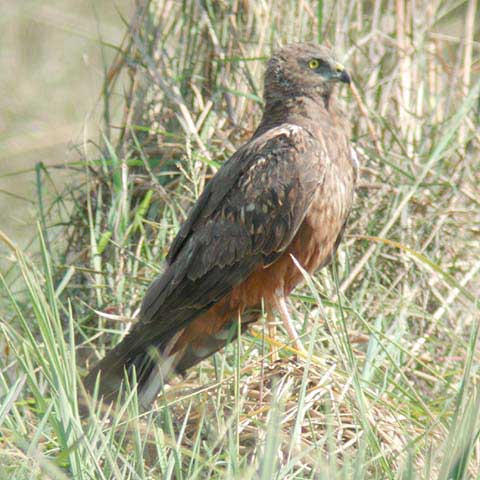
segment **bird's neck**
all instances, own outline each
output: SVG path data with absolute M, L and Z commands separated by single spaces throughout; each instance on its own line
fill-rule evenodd
M 275 99 L 267 99 L 262 119 L 260 124 L 256 131 L 254 136 L 260 135 L 274 126 L 284 123 L 289 123 L 301 126 L 308 126 L 320 123 L 323 124 L 332 122 L 332 113 L 334 118 L 336 117 L 335 112 L 332 111 L 331 100 L 330 96 L 311 96 L 305 95 L 292 97 Z M 327 116 L 329 116 L 328 122 L 324 122 Z

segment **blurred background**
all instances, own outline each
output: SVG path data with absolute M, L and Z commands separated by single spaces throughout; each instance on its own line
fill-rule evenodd
M 108 45 L 119 45 L 125 32 L 125 25 L 122 19 L 129 21 L 133 4 L 132 0 L 99 1 L 53 0 L 23 0 L 11 2 L 1 1 L 0 29 L 1 33 L 0 62 L 0 228 L 23 248 L 34 235 L 38 199 L 35 165 L 41 162 L 46 165 L 59 165 L 78 160 L 77 148 L 82 148 L 83 141 L 89 137 L 98 138 L 98 120 L 93 113 L 101 110 L 95 107 L 101 97 L 105 66 L 111 63 L 115 50 Z M 48 170 L 53 182 L 63 183 L 62 168 Z

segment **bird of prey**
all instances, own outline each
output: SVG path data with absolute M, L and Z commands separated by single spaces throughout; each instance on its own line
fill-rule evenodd
M 172 373 L 181 373 L 219 350 L 235 337 L 240 317 L 242 328 L 259 318 L 263 309 L 277 311 L 298 349 L 302 348 L 291 322 L 285 299 L 304 278 L 298 265 L 311 273 L 327 264 L 338 246 L 351 208 L 357 172 L 356 160 L 349 144 L 346 118 L 335 101 L 335 85 L 340 82 L 350 84 L 349 75 L 330 49 L 320 45 L 296 43 L 285 46 L 272 55 L 268 63 L 264 79 L 264 112 L 261 122 L 250 140 L 238 149 L 209 182 L 180 229 L 167 255 L 165 270 L 151 284 L 142 303 L 139 320 L 125 338 L 93 368 L 85 380 L 86 389 L 93 392 L 96 384 L 103 399 L 114 398 L 125 378 L 136 379 L 139 398 L 144 407 L 152 403 L 164 383 Z

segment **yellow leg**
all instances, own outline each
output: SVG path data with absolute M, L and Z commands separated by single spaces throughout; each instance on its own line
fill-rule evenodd
M 276 330 L 277 330 L 275 322 L 275 318 L 272 311 L 269 311 L 267 315 L 267 329 L 268 335 L 271 339 L 276 340 Z M 276 362 L 279 358 L 278 354 L 278 350 L 276 346 L 272 344 L 271 347 L 271 357 L 270 357 L 272 362 Z
M 293 323 L 289 313 L 285 298 L 282 294 L 281 296 L 277 296 L 277 306 L 280 317 L 283 323 L 288 335 L 293 342 L 293 346 L 300 352 L 304 354 L 307 353 L 301 342 L 299 337 L 293 325 Z

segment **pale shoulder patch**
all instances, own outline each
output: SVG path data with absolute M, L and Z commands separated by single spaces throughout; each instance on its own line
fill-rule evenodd
M 285 134 L 289 136 L 295 135 L 305 130 L 304 128 L 298 125 L 291 124 L 287 123 L 286 123 L 272 129 L 271 131 L 274 135 L 278 135 Z
M 283 135 L 290 137 L 299 135 L 309 132 L 301 126 L 289 123 L 285 123 L 273 128 L 268 130 L 258 137 L 251 142 L 250 145 L 255 145 L 257 146 L 262 145 L 274 138 Z

